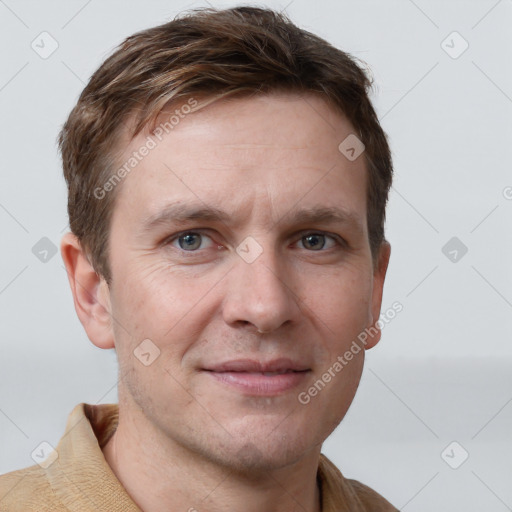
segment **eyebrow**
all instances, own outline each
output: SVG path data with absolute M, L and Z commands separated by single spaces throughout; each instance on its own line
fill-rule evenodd
M 163 210 L 151 216 L 144 221 L 142 228 L 143 232 L 151 231 L 160 226 L 175 223 L 182 224 L 192 220 L 197 220 L 206 221 L 227 223 L 231 217 L 228 214 L 214 207 L 208 207 L 189 204 L 177 204 L 167 205 Z
M 159 212 L 147 218 L 143 223 L 141 231 L 143 233 L 151 232 L 161 226 L 167 226 L 173 224 L 184 224 L 190 221 L 196 220 L 222 223 L 228 225 L 233 224 L 236 217 L 215 207 L 206 207 L 200 204 L 182 204 L 176 203 L 167 206 Z M 332 207 L 316 206 L 318 207 L 305 208 L 289 212 L 279 219 L 275 224 L 283 222 L 287 224 L 342 224 L 351 225 L 354 229 L 362 230 L 362 221 L 359 215 L 354 212 L 338 207 Z
M 338 207 L 328 207 L 319 206 L 315 207 L 302 209 L 291 212 L 283 217 L 282 218 L 289 218 L 289 222 L 293 224 L 321 224 L 349 224 L 359 229 L 362 229 L 362 222 L 359 215 L 354 212 Z

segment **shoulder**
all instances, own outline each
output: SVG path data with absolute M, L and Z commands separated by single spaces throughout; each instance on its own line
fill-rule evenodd
M 22 512 L 36 510 L 43 512 L 66 510 L 62 508 L 59 500 L 54 494 L 45 472 L 40 466 L 35 465 L 26 468 L 0 475 L 0 509 L 3 512 Z
M 364 506 L 366 510 L 374 512 L 398 512 L 398 510 L 381 495 L 366 485 L 356 480 L 346 479 L 346 482 L 349 484 L 360 501 Z
M 322 491 L 322 498 L 324 505 L 326 511 L 341 510 L 350 510 L 356 512 L 398 512 L 398 510 L 381 495 L 369 487 L 356 480 L 345 478 L 337 467 L 323 454 L 321 454 L 318 475 Z
M 96 439 L 89 423 L 86 413 L 90 413 L 92 417 L 100 415 L 97 411 L 86 403 L 77 404 L 69 415 L 66 428 L 66 434 L 60 440 L 56 450 L 59 457 L 48 464 L 38 464 L 0 475 L 0 512 L 26 512 L 30 511 L 47 512 L 53 511 L 57 512 L 70 510 L 67 505 L 75 503 L 77 498 L 76 486 L 71 484 L 69 477 L 75 475 L 75 465 L 79 469 L 84 465 L 81 459 L 80 465 L 76 465 L 77 452 L 81 449 L 87 453 L 91 451 L 90 447 Z

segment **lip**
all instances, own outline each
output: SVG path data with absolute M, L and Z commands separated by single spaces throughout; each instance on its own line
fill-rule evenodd
M 282 394 L 302 384 L 310 372 L 310 368 L 303 364 L 286 358 L 282 358 L 266 362 L 246 359 L 229 361 L 214 365 L 202 370 L 219 382 L 245 394 L 256 396 L 273 396 Z
M 284 372 L 289 370 L 298 372 L 305 371 L 310 369 L 307 365 L 287 358 L 280 358 L 267 361 L 261 361 L 250 359 L 243 359 L 233 360 L 211 365 L 203 369 L 205 370 L 215 372 Z

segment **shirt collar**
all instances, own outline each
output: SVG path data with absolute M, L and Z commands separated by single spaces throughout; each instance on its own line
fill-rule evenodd
M 47 475 L 54 492 L 58 495 L 60 500 L 73 512 L 80 512 L 93 506 L 97 510 L 132 512 L 141 512 L 117 478 L 104 457 L 102 449 L 116 430 L 119 420 L 118 404 L 107 404 L 93 405 L 82 403 L 76 406 L 69 415 L 65 432 L 57 446 L 58 458 L 47 470 Z M 337 468 L 325 455 L 321 454 L 317 474 L 317 480 L 320 489 L 322 512 L 364 512 L 364 508 L 353 489 Z M 76 491 L 70 493 L 70 487 Z

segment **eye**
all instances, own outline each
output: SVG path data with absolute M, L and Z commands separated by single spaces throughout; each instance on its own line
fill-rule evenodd
M 177 242 L 180 249 L 187 251 L 194 251 L 200 248 L 207 248 L 205 247 L 201 247 L 202 243 L 205 239 L 210 240 L 211 245 L 211 239 L 202 233 L 190 231 L 180 234 L 170 241 L 171 245 L 173 245 Z
M 176 234 L 166 242 L 168 244 L 179 250 L 191 253 L 210 248 L 215 244 L 211 237 L 199 231 L 187 231 Z M 301 243 L 303 248 L 313 252 L 325 252 L 333 248 L 346 246 L 344 240 L 335 235 L 330 235 L 320 232 L 306 232 L 301 237 L 297 243 Z
M 338 245 L 342 245 L 337 239 L 332 236 L 327 235 L 322 233 L 306 233 L 300 240 L 303 244 L 306 249 L 310 249 L 313 251 L 320 251 L 326 247 L 326 240 L 329 239 L 331 240 L 331 245 L 326 248 L 329 249 Z

